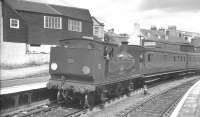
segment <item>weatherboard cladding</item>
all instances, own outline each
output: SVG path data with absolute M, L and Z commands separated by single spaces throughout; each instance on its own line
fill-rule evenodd
M 73 18 L 87 21 L 92 22 L 91 17 L 89 10 L 85 9 L 78 8 L 65 6 L 61 6 L 53 5 L 42 3 L 33 2 L 22 0 L 4 0 L 14 9 L 20 11 L 24 11 L 33 12 L 49 14 L 65 16 Z
M 45 44 L 52 45 L 59 44 L 59 40 L 73 38 L 78 38 L 84 36 L 89 36 L 89 37 L 93 35 L 93 27 L 91 16 L 89 12 L 89 10 L 76 8 L 51 5 L 41 3 L 37 3 L 20 0 L 4 0 L 3 3 L 5 8 L 3 9 L 11 9 L 9 10 L 4 10 L 4 22 L 4 28 L 5 32 L 4 37 L 4 41 L 15 42 L 33 44 L 38 44 L 36 45 Z M 50 29 L 44 28 L 44 16 L 49 16 L 47 15 L 58 17 L 56 16 L 62 17 L 62 29 Z M 68 30 L 68 19 L 72 19 L 79 20 L 82 22 L 82 32 L 77 32 Z M 18 29 L 11 29 L 9 26 L 9 20 L 10 18 L 14 18 L 19 19 L 20 28 Z
M 28 33 L 27 25 L 24 21 L 22 17 L 15 11 L 12 9 L 6 4 L 2 4 L 3 6 L 2 12 L 3 18 L 3 41 L 8 42 L 22 43 L 26 43 L 27 41 L 27 31 Z M 10 18 L 15 19 L 19 19 L 19 29 L 10 28 Z

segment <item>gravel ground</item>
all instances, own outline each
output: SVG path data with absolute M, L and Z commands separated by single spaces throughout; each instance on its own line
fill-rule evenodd
M 102 110 L 98 108 L 97 108 L 90 112 L 86 115 L 84 116 L 91 117 L 114 117 L 118 112 L 122 111 L 131 106 L 135 106 L 144 101 L 144 100 L 149 98 L 150 96 L 158 94 L 159 92 L 163 92 L 174 87 L 190 80 L 196 79 L 200 79 L 200 77 L 199 76 L 195 76 L 197 77 L 187 78 L 183 79 L 159 85 L 155 87 L 151 88 L 148 89 L 149 95 L 143 95 L 143 92 L 141 91 L 133 93 L 132 93 L 130 97 L 125 97 L 119 101 L 116 101 L 116 103 L 107 104 L 105 108 Z
M 195 81 L 184 83 L 186 84 L 181 85 L 159 95 L 154 98 L 153 98 L 145 103 L 138 109 L 136 109 L 129 113 L 129 116 L 134 117 L 161 117 L 165 115 L 163 115 L 167 110 L 168 112 L 169 107 L 173 104 L 184 95 L 191 86 L 193 86 L 196 81 L 195 79 Z M 165 117 L 167 117 L 166 114 Z

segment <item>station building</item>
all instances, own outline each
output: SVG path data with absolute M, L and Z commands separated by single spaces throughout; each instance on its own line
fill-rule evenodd
M 140 29 L 140 33 L 141 33 L 140 35 L 144 38 L 142 39 L 149 40 L 159 40 L 171 42 L 185 43 L 189 43 L 189 41 L 181 31 L 177 30 L 176 26 L 168 26 L 168 28 L 166 29 L 163 28 L 157 29 L 157 27 L 153 26 L 149 29 Z
M 115 33 L 114 28 L 111 29 L 110 28 L 107 32 L 105 31 L 104 35 L 105 33 L 104 40 L 106 42 L 113 43 L 114 44 L 121 45 L 122 42 L 127 42 L 130 36 L 128 35 L 130 34 L 125 33 L 121 33 L 119 34 Z
M 59 44 L 59 40 L 79 37 L 93 39 L 93 23 L 92 18 L 88 9 L 64 6 L 54 5 L 42 3 L 32 2 L 24 0 L 1 0 L 0 3 L 1 35 L 1 63 L 6 64 L 21 64 L 26 63 L 32 61 L 40 61 L 44 62 L 44 61 L 48 62 L 50 47 Z M 41 58 L 43 60 L 37 60 Z M 34 53 L 36 54 L 29 54 Z M 15 57 L 15 59 L 12 58 Z
M 200 53 L 200 37 L 195 37 L 191 40 L 191 44 L 194 45 L 195 49 L 195 51 Z
M 95 38 L 93 38 L 99 40 L 104 41 L 104 24 L 102 23 L 93 16 L 92 15 L 93 27 L 93 34 Z
M 4 0 L 3 5 L 3 15 L 4 27 L 3 25 L 4 31 L 4 41 L 9 42 L 24 42 L 30 44 L 46 44 L 51 45 L 59 43 L 59 40 L 64 39 L 78 37 L 89 37 L 93 35 L 93 24 L 91 16 L 89 11 L 90 10 L 71 7 L 51 5 L 42 3 L 31 2 L 22 0 Z

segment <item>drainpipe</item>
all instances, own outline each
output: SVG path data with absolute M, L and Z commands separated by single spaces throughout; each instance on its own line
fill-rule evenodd
M 2 59 L 2 55 L 3 49 L 2 51 L 3 47 L 2 49 L 3 43 L 3 18 L 2 9 L 3 11 L 2 4 L 2 0 L 0 0 L 0 60 L 3 60 Z M 2 61 L 0 61 L 1 64 Z
M 0 1 L 0 44 L 2 44 L 3 40 L 3 16 L 2 12 L 3 8 L 2 5 L 2 1 Z M 2 46 L 1 45 L 1 47 L 2 47 Z

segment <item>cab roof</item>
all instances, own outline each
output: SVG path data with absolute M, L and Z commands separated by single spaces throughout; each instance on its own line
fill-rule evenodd
M 116 44 L 111 43 L 100 41 L 90 39 L 80 38 L 70 38 L 72 39 L 68 39 L 60 40 L 61 45 L 62 44 L 66 44 L 64 43 L 72 41 L 78 41 L 76 42 L 81 43 L 81 41 L 87 41 L 88 42 L 95 43 L 103 45 L 115 46 L 119 46 Z

